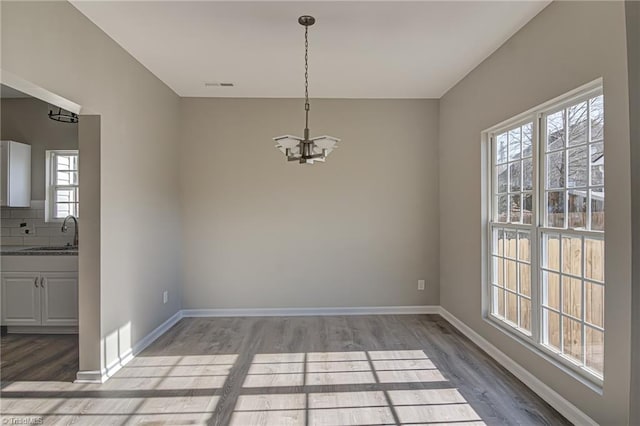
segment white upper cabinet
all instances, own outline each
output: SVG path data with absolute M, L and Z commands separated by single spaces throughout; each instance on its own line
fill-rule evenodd
M 0 178 L 1 200 L 1 205 L 9 207 L 29 207 L 31 199 L 31 146 L 26 144 L 13 141 L 7 141 L 3 140 L 1 143 L 1 173 Z

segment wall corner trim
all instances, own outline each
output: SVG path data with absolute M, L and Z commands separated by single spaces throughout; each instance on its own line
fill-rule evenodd
M 250 308 L 224 309 L 188 309 L 182 310 L 182 317 L 259 317 L 263 316 L 267 317 L 272 316 L 319 316 L 342 315 L 392 315 L 415 314 L 439 314 L 439 306 L 433 305 L 419 305 L 417 306 L 387 306 L 365 307 L 329 307 L 307 308 Z
M 180 310 L 144 337 L 134 344 L 130 350 L 119 356 L 119 358 L 100 371 L 77 371 L 75 383 L 104 383 L 112 376 L 129 362 L 136 356 L 183 318 L 182 311 Z
M 572 423 L 578 425 L 588 425 L 597 426 L 597 423 L 573 404 L 532 374 L 525 368 L 513 360 L 451 313 L 442 307 L 439 307 L 439 314 L 453 326 L 495 360 L 509 371 L 540 397 L 554 408 Z

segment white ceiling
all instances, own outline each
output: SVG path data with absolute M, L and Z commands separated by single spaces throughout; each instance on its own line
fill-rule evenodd
M 187 97 L 301 97 L 303 93 L 304 29 L 297 22 L 298 15 L 311 14 L 318 20 L 310 29 L 310 96 L 330 98 L 439 98 L 547 5 L 550 1 L 458 2 L 366 2 L 292 1 L 288 2 L 126 1 L 76 1 L 72 4 L 77 8 L 179 95 Z M 205 87 L 205 82 L 233 82 L 235 88 Z

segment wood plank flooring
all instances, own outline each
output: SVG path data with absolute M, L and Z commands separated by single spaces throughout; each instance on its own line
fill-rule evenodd
M 555 425 L 570 423 L 438 315 L 403 315 L 398 316 L 271 317 L 267 318 L 184 318 L 104 384 L 75 384 L 61 378 L 46 379 L 34 371 L 51 356 L 35 362 L 33 371 L 15 365 L 22 357 L 10 354 L 22 344 L 17 340 L 2 340 L 3 369 L 0 407 L 4 418 L 35 419 L 45 424 L 165 424 L 345 426 L 350 425 L 486 424 Z M 76 368 L 67 363 L 68 372 L 75 374 Z
M 79 367 L 78 358 L 78 335 L 70 335 L 9 334 L 1 338 L 0 349 L 0 376 L 3 386 L 7 382 L 20 380 L 29 381 L 55 381 L 70 382 L 75 379 L 75 375 Z

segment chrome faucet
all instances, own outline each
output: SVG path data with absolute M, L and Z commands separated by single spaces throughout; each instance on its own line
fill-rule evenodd
M 64 234 L 68 231 L 67 222 L 70 219 L 74 220 L 75 228 L 73 243 L 73 246 L 76 247 L 78 246 L 78 222 L 76 217 L 72 215 L 69 215 L 64 219 L 61 230 Z

